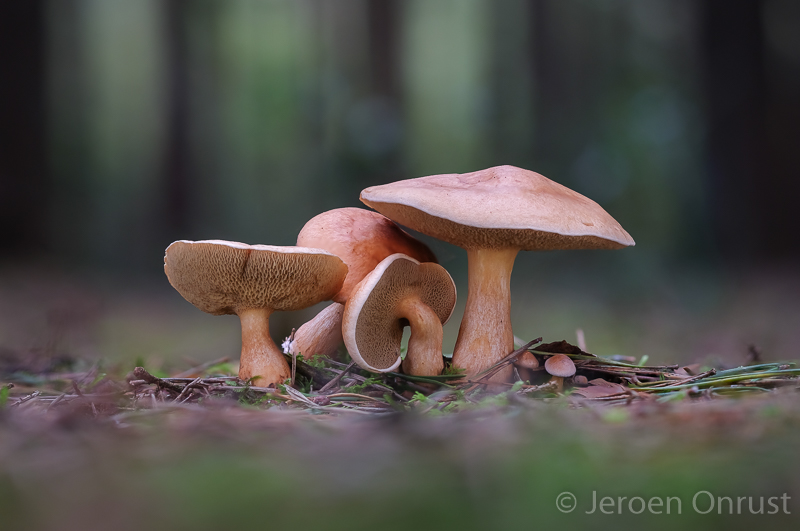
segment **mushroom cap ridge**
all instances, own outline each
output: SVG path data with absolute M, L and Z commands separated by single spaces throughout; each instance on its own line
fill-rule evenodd
M 343 321 L 343 334 L 346 346 L 352 357 L 363 367 L 373 371 L 386 372 L 395 370 L 401 364 L 400 347 L 404 327 L 403 318 L 397 311 L 398 304 L 405 297 L 417 297 L 434 311 L 442 325 L 448 321 L 454 310 L 456 299 L 456 287 L 451 277 L 443 267 L 434 263 L 421 263 L 408 256 L 398 253 L 385 258 L 355 289 L 346 303 Z
M 614 249 L 634 245 L 634 240 L 603 208 L 593 201 L 537 173 L 512 166 L 500 166 L 465 174 L 444 174 L 405 180 L 367 188 L 361 192 L 361 201 L 401 224 L 423 233 L 465 248 L 515 248 L 527 250 L 540 250 L 601 248 Z
M 268 308 L 274 311 L 285 311 L 301 309 L 331 298 L 341 287 L 347 272 L 347 267 L 337 256 L 320 249 L 286 246 L 250 245 L 220 240 L 189 241 L 175 241 L 165 250 L 164 267 L 170 283 L 184 298 L 203 311 L 216 315 L 233 314 L 245 309 Z

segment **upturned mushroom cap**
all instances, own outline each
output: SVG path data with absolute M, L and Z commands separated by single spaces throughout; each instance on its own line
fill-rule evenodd
M 267 308 L 273 311 L 288 311 L 302 309 L 322 301 L 331 299 L 340 289 L 347 273 L 347 266 L 336 256 L 322 249 L 245 244 L 220 240 L 176 241 L 167 248 L 165 255 L 165 272 L 172 286 L 188 301 L 203 311 L 214 315 L 237 314 L 242 310 Z
M 363 209 L 350 207 L 331 210 L 318 215 L 307 222 L 299 234 L 296 245 L 323 249 L 330 252 L 341 258 L 349 269 L 343 287 L 333 298 L 334 302 L 345 303 L 355 286 L 386 257 L 398 253 L 407 255 L 421 262 L 437 262 L 436 257 L 425 244 L 412 237 L 393 222 L 379 213 Z
M 302 353 L 306 356 L 317 354 L 330 357 L 335 356 L 342 341 L 341 326 L 343 305 L 357 284 L 385 258 L 396 253 L 403 253 L 422 262 L 436 262 L 436 258 L 426 245 L 412 237 L 387 218 L 379 213 L 359 208 L 339 208 L 318 215 L 308 221 L 298 235 L 297 244 L 301 246 L 320 248 L 339 256 L 348 267 L 348 273 L 342 288 L 333 298 L 334 304 L 320 312 L 316 317 L 302 325 L 296 332 L 295 340 L 290 348 L 293 353 Z M 333 308 L 338 305 L 342 310 L 335 312 Z
M 565 378 L 573 376 L 576 372 L 576 368 L 573 361 L 567 356 L 563 354 L 557 354 L 547 359 L 545 363 L 545 370 L 550 374 L 557 377 Z
M 634 245 L 634 240 L 605 210 L 593 201 L 535 172 L 511 166 L 500 166 L 465 174 L 444 174 L 405 180 L 367 188 L 361 192 L 361 201 L 404 226 L 464 248 L 512 248 L 524 250 L 587 249 L 614 249 Z
M 444 268 L 434 263 L 422 263 L 400 253 L 385 258 L 355 289 L 346 303 L 342 330 L 345 343 L 351 356 L 361 367 L 374 372 L 388 372 L 397 369 L 401 362 L 400 350 L 404 326 L 408 323 L 402 309 L 404 301 L 414 299 L 429 307 L 438 319 L 440 325 L 446 323 L 452 314 L 456 300 L 456 289 L 453 280 Z

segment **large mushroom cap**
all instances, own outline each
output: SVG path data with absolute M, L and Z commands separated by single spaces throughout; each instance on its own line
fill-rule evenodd
M 361 201 L 400 224 L 464 248 L 514 248 L 524 250 L 534 250 L 619 248 L 634 245 L 634 240 L 603 208 L 593 201 L 535 172 L 511 166 L 500 166 L 465 174 L 444 174 L 405 180 L 368 188 L 362 191 Z
M 434 263 L 421 263 L 403 254 L 395 254 L 384 259 L 356 288 L 346 303 L 343 324 L 343 334 L 346 346 L 352 357 L 364 368 L 378 372 L 394 371 L 401 362 L 400 347 L 405 324 L 401 309 L 401 302 L 406 298 L 415 298 L 430 308 L 442 324 L 446 323 L 452 314 L 456 300 L 456 290 L 453 280 L 444 268 Z
M 320 249 L 246 244 L 220 240 L 176 241 L 167 248 L 165 255 L 165 272 L 171 284 L 184 298 L 203 311 L 214 315 L 235 314 L 247 309 L 268 308 L 274 311 L 288 311 L 301 309 L 331 298 L 341 287 L 347 272 L 347 266 L 337 256 Z
M 297 240 L 297 245 L 324 249 L 341 258 L 348 267 L 348 273 L 341 291 L 332 298 L 335 302 L 344 303 L 356 285 L 386 257 L 400 252 L 422 262 L 436 262 L 436 257 L 425 244 L 417 240 L 404 231 L 393 222 L 379 213 L 359 208 L 348 207 L 336 209 L 319 214 L 307 222 L 299 234 Z

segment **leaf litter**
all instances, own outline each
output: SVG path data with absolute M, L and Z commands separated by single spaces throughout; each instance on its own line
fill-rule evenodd
M 203 363 L 169 376 L 157 376 L 143 367 L 136 367 L 121 381 L 101 372 L 96 364 L 82 372 L 58 372 L 36 375 L 1 375 L 8 383 L 0 385 L 0 409 L 57 408 L 71 405 L 93 416 L 124 415 L 155 408 L 209 403 L 215 401 L 233 401 L 245 407 L 290 409 L 316 415 L 387 415 L 407 410 L 430 415 L 469 410 L 504 403 L 517 406 L 563 400 L 573 407 L 589 407 L 593 405 L 628 405 L 638 402 L 667 402 L 677 400 L 727 399 L 773 393 L 780 388 L 800 389 L 800 369 L 795 361 L 758 363 L 728 369 L 702 368 L 698 365 L 645 365 L 647 359 L 597 356 L 565 341 L 542 344 L 540 337 L 527 343 L 482 372 L 470 378 L 448 365 L 443 375 L 419 377 L 395 372 L 372 374 L 353 364 L 316 356 L 306 361 L 302 356 L 286 356 L 292 367 L 294 385 L 289 381 L 277 387 L 259 387 L 235 377 L 226 357 Z M 545 371 L 544 362 L 556 353 L 566 355 L 576 364 L 576 375 L 565 379 L 561 390 Z M 516 383 L 493 382 L 492 377 L 527 352 L 535 355 L 540 367 L 515 371 Z

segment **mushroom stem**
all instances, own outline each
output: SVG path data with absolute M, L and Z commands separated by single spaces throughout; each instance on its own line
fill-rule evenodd
M 561 394 L 563 391 L 563 384 L 564 378 L 562 377 L 557 376 L 553 375 L 549 381 L 548 383 L 554 382 L 556 385 L 556 393 Z
M 416 297 L 408 297 L 401 301 L 398 309 L 400 317 L 407 319 L 411 330 L 411 335 L 409 339 L 407 355 L 402 363 L 402 368 L 404 373 L 415 376 L 433 376 L 441 374 L 444 368 L 442 352 L 443 329 L 438 316 L 431 308 Z
M 252 382 L 258 386 L 277 386 L 292 376 L 289 367 L 282 353 L 272 339 L 269 333 L 269 317 L 272 311 L 268 309 L 249 309 L 238 312 L 241 321 L 242 331 L 242 348 L 240 362 L 239 379 L 247 380 L 256 377 Z
M 339 345 L 343 343 L 342 330 L 342 324 L 344 304 L 333 303 L 322 310 L 312 319 L 301 326 L 296 332 L 292 352 L 303 355 L 305 360 L 317 354 L 327 357 L 336 357 Z
M 453 364 L 457 367 L 465 369 L 467 376 L 471 376 L 491 366 L 514 350 L 513 335 L 510 317 L 510 278 L 518 249 L 468 249 L 468 294 L 464 313 L 454 351 Z M 510 365 L 491 378 L 492 381 L 507 381 L 511 378 L 512 370 Z

